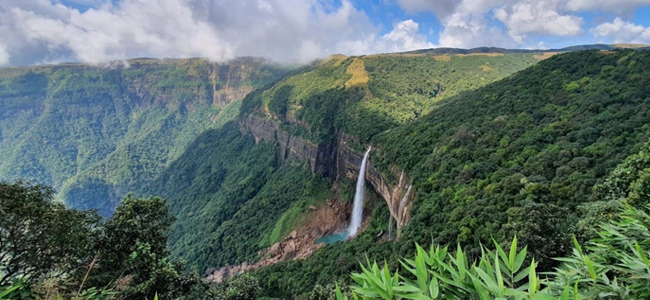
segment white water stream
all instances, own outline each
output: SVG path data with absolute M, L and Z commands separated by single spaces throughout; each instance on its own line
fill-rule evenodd
M 348 234 L 348 237 L 355 237 L 361 224 L 363 217 L 364 194 L 365 178 L 366 169 L 367 161 L 371 148 L 369 148 L 365 154 L 361 165 L 356 187 L 353 210 L 350 224 L 347 230 Z

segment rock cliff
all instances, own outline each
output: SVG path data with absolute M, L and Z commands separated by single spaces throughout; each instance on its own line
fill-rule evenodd
M 299 162 L 308 162 L 312 172 L 321 174 L 336 179 L 346 177 L 356 181 L 364 154 L 355 152 L 348 144 L 352 138 L 344 133 L 339 133 L 335 143 L 329 144 L 316 144 L 299 136 L 292 135 L 281 129 L 279 121 L 254 113 L 239 120 L 242 133 L 249 133 L 254 136 L 256 143 L 263 142 L 277 142 L 279 146 L 279 160 L 284 163 Z M 415 192 L 411 190 L 411 185 L 408 178 L 401 170 L 395 169 L 391 170 L 393 178 L 400 178 L 399 182 L 389 182 L 372 163 L 372 152 L 367 167 L 366 179 L 376 191 L 386 202 L 390 209 L 391 214 L 397 223 L 398 229 L 408 223 L 410 206 Z

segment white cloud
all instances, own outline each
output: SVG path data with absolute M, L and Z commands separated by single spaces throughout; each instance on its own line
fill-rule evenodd
M 609 12 L 623 16 L 629 16 L 634 13 L 635 10 L 640 7 L 650 5 L 650 0 L 569 0 L 567 4 L 567 9 L 574 11 L 604 11 Z
M 558 2 L 552 1 L 524 1 L 516 3 L 512 6 L 499 8 L 494 13 L 495 18 L 501 21 L 508 29 L 509 34 L 515 42 L 521 44 L 528 35 L 553 36 L 574 36 L 582 33 L 582 18 L 570 15 L 563 15 L 558 12 Z
M 501 29 L 489 26 L 486 18 L 480 14 L 476 14 L 465 11 L 459 11 L 443 19 L 444 28 L 440 34 L 439 39 L 439 44 L 444 47 L 464 48 L 468 48 L 484 46 L 493 46 L 514 47 L 517 45 L 507 38 Z
M 650 43 L 650 28 L 646 28 L 621 19 L 622 18 L 616 18 L 613 22 L 601 24 L 590 31 L 597 37 L 606 38 L 616 43 Z
M 381 37 L 379 41 L 378 40 L 379 49 L 382 49 L 381 52 L 390 52 L 407 51 L 426 48 L 434 48 L 433 44 L 427 41 L 427 36 L 418 34 L 419 24 L 411 20 L 406 20 L 395 25 L 393 30 Z
M 10 60 L 10 56 L 7 51 L 6 48 L 8 47 L 4 46 L 6 45 L 0 44 L 0 65 L 4 65 L 8 64 Z
M 552 36 L 557 37 L 565 37 L 581 35 L 588 31 L 584 29 L 585 23 L 577 12 L 592 11 L 609 12 L 624 17 L 629 16 L 640 7 L 650 5 L 650 0 L 435 0 L 397 0 L 398 4 L 408 12 L 431 12 L 437 16 L 443 27 L 440 33 L 439 44 L 443 46 L 458 47 L 492 46 L 511 47 L 535 47 L 541 38 Z
M 6 47 L 3 64 L 28 64 L 74 60 L 99 63 L 103 61 L 145 56 L 162 57 L 205 57 L 219 62 L 238 56 L 261 56 L 283 61 L 299 60 L 306 61 L 334 53 L 357 54 L 411 50 L 415 47 L 431 47 L 423 35 L 418 34 L 418 24 L 412 21 L 399 22 L 391 33 L 380 37 L 379 31 L 364 12 L 358 9 L 348 0 L 342 0 L 340 5 L 335 7 L 326 1 L 303 0 L 122 0 L 114 4 L 100 0 L 79 0 L 98 4 L 84 12 L 47 0 L 1 0 L 0 5 L 0 34 Z
M 412 12 L 419 12 L 424 11 L 433 12 L 438 18 L 443 26 L 439 42 L 442 46 L 459 47 L 494 46 L 513 47 L 537 43 L 526 40 L 530 36 L 569 36 L 581 34 L 582 19 L 563 12 L 564 5 L 563 0 L 445 0 L 438 1 L 416 0 L 398 0 L 399 4 L 406 10 Z M 493 20 L 500 21 L 502 26 L 495 24 Z

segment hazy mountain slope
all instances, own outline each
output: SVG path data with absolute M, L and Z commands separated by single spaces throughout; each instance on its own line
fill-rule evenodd
M 217 127 L 238 115 L 239 100 L 252 90 L 277 79 L 286 70 L 255 59 L 242 59 L 228 64 L 216 65 L 200 59 L 162 61 L 142 59 L 130 61 L 130 67 L 103 68 L 80 65 L 63 65 L 23 68 L 0 69 L 0 179 L 9 180 L 22 178 L 53 186 L 62 192 L 58 196 L 79 209 L 98 208 L 105 214 L 110 212 L 116 201 L 128 191 L 135 189 L 143 182 L 153 179 L 170 162 L 180 155 L 189 143 L 204 130 Z

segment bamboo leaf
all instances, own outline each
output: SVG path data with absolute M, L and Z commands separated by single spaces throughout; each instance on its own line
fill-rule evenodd
M 392 277 L 390 274 L 387 263 L 385 262 L 383 270 L 383 281 L 387 291 L 389 299 L 393 299 L 393 284 Z
M 515 261 L 517 253 L 517 239 L 516 235 L 515 235 L 511 244 L 510 249 L 508 263 L 509 264 L 508 266 L 510 270 L 514 273 L 515 271 L 514 269 Z
M 538 280 L 536 274 L 536 266 L 534 258 L 533 259 L 529 268 L 529 296 L 531 297 L 537 293 L 538 285 Z
M 636 240 L 635 242 L 635 247 L 637 255 L 643 262 L 647 267 L 650 267 L 650 261 L 646 255 L 645 254 L 643 250 L 640 246 Z
M 500 291 L 502 291 L 504 288 L 504 284 L 503 279 L 499 265 L 499 259 L 496 259 L 495 262 L 495 269 L 498 286 Z
M 588 255 L 586 255 L 584 256 L 585 260 L 585 264 L 587 265 L 589 274 L 593 280 L 596 280 L 598 276 L 597 275 L 594 268 L 593 264 L 590 259 Z
M 502 247 L 494 239 L 494 243 L 498 253 L 502 260 L 502 261 L 506 262 L 508 261 L 508 257 Z
M 578 242 L 574 234 L 573 239 L 573 241 L 575 249 L 578 251 L 580 257 L 582 257 L 583 256 L 583 252 L 582 248 Z
M 486 284 L 487 288 L 495 294 L 499 294 L 499 289 L 497 284 L 492 277 L 487 274 L 484 270 L 475 267 L 474 269 L 478 275 L 483 281 Z
M 527 253 L 527 247 L 524 247 L 520 253 L 517 256 L 514 263 L 514 267 L 512 270 L 512 272 L 513 274 L 519 271 L 519 270 L 523 264 L 524 261 Z
M 565 286 L 561 295 L 560 296 L 560 300 L 569 300 L 570 292 L 569 286 Z
M 434 299 L 438 297 L 439 293 L 439 287 L 438 282 L 436 277 L 433 277 L 429 285 L 429 296 Z

